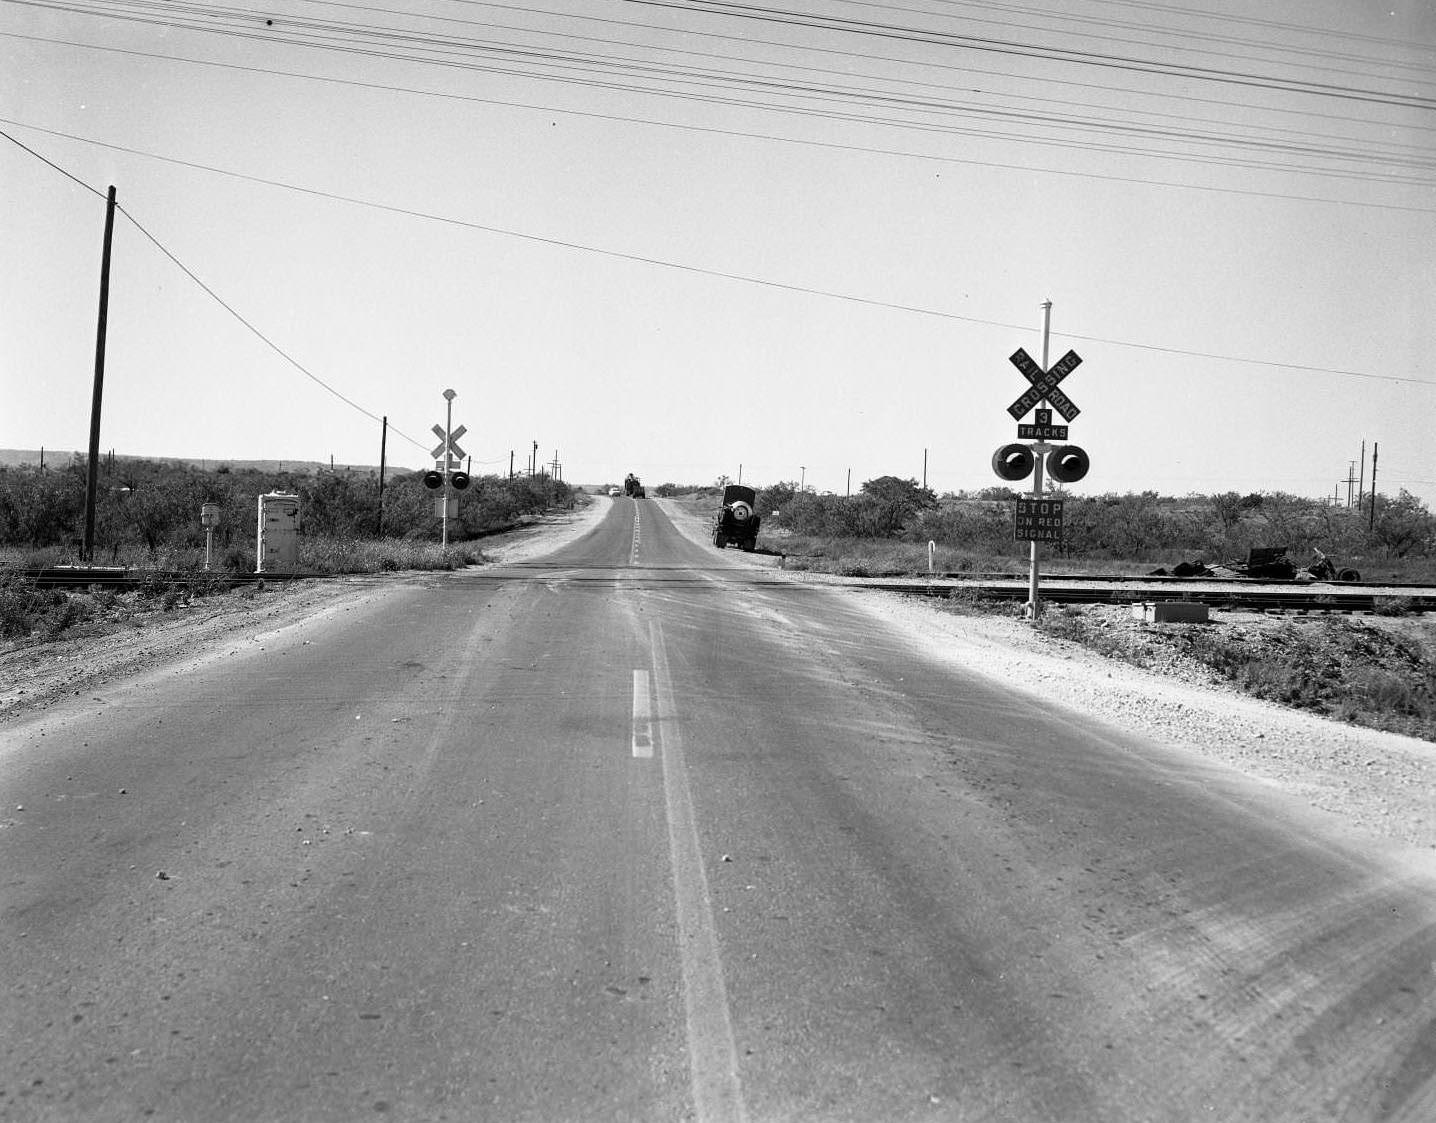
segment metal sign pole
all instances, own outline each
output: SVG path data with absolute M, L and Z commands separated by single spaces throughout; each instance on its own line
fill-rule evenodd
M 1028 618 L 1035 621 L 1041 615 L 1039 557 L 1039 542 L 1034 536 L 1030 543 L 1029 598 L 1026 608 Z M 1043 329 L 1041 366 L 1043 371 L 1048 371 L 1051 308 L 1053 303 L 1049 300 L 1043 303 Z M 1044 488 L 1043 457 L 1046 450 L 1040 442 L 1034 449 L 1037 454 L 1035 461 L 1033 496 L 1038 501 L 1042 499 Z M 1047 399 L 1044 395 L 1038 408 L 1047 408 Z
M 1025 617 L 1035 620 L 1041 613 L 1039 543 L 1044 540 L 1062 541 L 1064 499 L 1045 500 L 1045 477 L 1050 476 L 1055 484 L 1071 483 L 1086 477 L 1088 456 L 1079 446 L 1063 444 L 1068 438 L 1067 424 L 1052 424 L 1053 408 L 1069 423 L 1081 411 L 1059 386 L 1083 361 L 1076 352 L 1070 350 L 1056 363 L 1049 367 L 1051 300 L 1041 304 L 1044 312 L 1041 365 L 1020 347 L 1008 358 L 1030 385 L 1006 410 L 1018 424 L 1018 441 L 1033 441 L 1032 445 L 1016 443 L 1000 446 L 991 462 L 1000 479 L 1015 483 L 1031 473 L 1035 476 L 1030 497 L 1018 497 L 1015 512 L 1015 538 L 1029 542 L 1029 598 L 1024 607 Z M 1022 418 L 1036 407 L 1036 417 L 1032 424 L 1022 423 Z
M 443 550 L 447 551 L 449 540 L 448 526 L 451 497 L 450 483 L 452 460 L 451 452 L 452 446 L 452 402 L 457 393 L 451 389 L 445 389 L 444 394 L 446 401 L 446 412 L 443 483 L 442 494 L 441 537 Z

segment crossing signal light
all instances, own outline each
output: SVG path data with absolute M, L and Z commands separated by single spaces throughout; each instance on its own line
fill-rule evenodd
M 454 471 L 450 477 L 450 485 L 457 491 L 462 491 L 466 489 L 470 486 L 471 479 L 468 473 L 461 471 Z
M 1031 448 L 1027 444 L 1013 443 L 1001 447 L 993 454 L 992 465 L 995 473 L 1002 479 L 1008 481 L 1017 481 L 1025 478 L 1033 472 L 1035 465 L 1035 458 Z
M 443 487 L 444 481 L 444 477 L 442 473 L 436 470 L 431 470 L 423 474 L 423 483 L 425 487 L 431 490 L 436 490 Z
M 1053 449 L 1048 453 L 1046 462 L 1048 474 L 1054 481 L 1065 484 L 1080 481 L 1089 472 L 1090 460 L 1086 451 L 1076 445 L 1062 445 Z

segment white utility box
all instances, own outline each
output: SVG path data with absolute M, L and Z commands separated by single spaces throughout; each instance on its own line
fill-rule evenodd
M 298 567 L 298 539 L 300 524 L 300 501 L 298 495 L 283 493 L 269 493 L 258 496 L 258 509 L 257 572 L 292 571 Z

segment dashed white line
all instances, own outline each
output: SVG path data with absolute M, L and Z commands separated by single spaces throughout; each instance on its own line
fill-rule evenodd
M 649 630 L 657 713 L 653 727 L 660 751 L 676 904 L 676 916 L 684 987 L 691 1084 L 697 1123 L 744 1123 L 747 1118 L 738 1069 L 737 1053 L 711 902 L 683 754 L 681 736 L 674 719 L 676 709 L 661 627 L 650 621 Z
M 650 698 L 650 678 L 648 670 L 634 669 L 633 675 L 632 735 L 631 740 L 633 758 L 652 758 L 654 754 L 654 744 L 652 710 Z

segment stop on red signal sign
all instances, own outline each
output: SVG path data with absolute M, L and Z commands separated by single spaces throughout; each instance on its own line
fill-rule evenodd
M 1063 515 L 1064 501 L 1059 499 L 1018 498 L 1016 502 L 1015 527 L 1016 540 L 1041 541 L 1061 541 L 1063 534 Z

